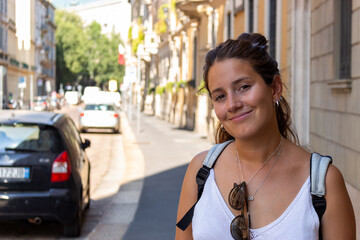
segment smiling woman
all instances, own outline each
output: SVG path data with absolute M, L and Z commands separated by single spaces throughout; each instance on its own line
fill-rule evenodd
M 231 58 L 217 63 L 213 65 L 209 72 L 209 88 L 214 109 L 220 122 L 223 124 L 223 128 L 232 136 L 241 139 L 248 137 L 255 137 L 263 134 L 268 129 L 276 128 L 277 125 L 275 112 L 272 106 L 273 98 L 279 99 L 282 87 L 280 78 L 276 78 L 271 87 L 267 86 L 261 76 L 255 72 L 251 65 L 246 61 L 239 59 Z
M 248 239 L 298 239 L 302 240 L 317 239 L 355 239 L 355 221 L 353 209 L 341 174 L 336 167 L 328 164 L 332 158 L 309 152 L 300 146 L 296 133 L 291 127 L 290 110 L 288 103 L 282 95 L 283 85 L 276 61 L 269 55 L 267 41 L 264 36 L 256 33 L 250 34 L 244 33 L 235 40 L 229 39 L 207 53 L 204 69 L 204 87 L 209 93 L 219 123 L 216 134 L 217 145 L 209 151 L 202 152 L 195 156 L 189 165 L 184 180 L 178 210 L 178 221 L 176 232 L 176 239 L 235 239 L 239 240 Z M 311 175 L 323 173 L 323 181 L 320 185 L 327 191 L 318 196 L 313 193 Z M 324 166 L 317 172 L 313 164 L 317 160 Z M 338 212 L 338 206 L 342 206 L 342 211 Z

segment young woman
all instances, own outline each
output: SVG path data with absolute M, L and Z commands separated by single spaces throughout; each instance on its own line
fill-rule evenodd
M 299 146 L 296 134 L 290 127 L 290 110 L 286 100 L 282 97 L 283 85 L 276 62 L 268 53 L 267 40 L 261 35 L 244 33 L 235 40 L 228 40 L 207 53 L 204 69 L 205 87 L 209 93 L 216 115 L 220 122 L 217 130 L 216 141 L 220 143 L 233 139 L 220 155 L 205 184 L 203 193 L 195 208 L 192 224 L 184 231 L 176 228 L 176 239 L 202 239 L 206 240 L 241 239 L 278 239 L 316 240 L 320 230 L 324 240 L 355 240 L 355 218 L 351 202 L 345 186 L 344 180 L 339 170 L 333 165 L 329 166 L 325 180 L 326 190 L 326 210 L 321 221 L 321 230 L 319 219 L 312 204 L 310 189 L 310 153 Z M 196 155 L 189 165 L 184 180 L 178 210 L 178 222 L 196 201 L 198 192 L 196 180 L 196 176 L 208 151 Z M 237 232 L 236 225 L 243 231 Z

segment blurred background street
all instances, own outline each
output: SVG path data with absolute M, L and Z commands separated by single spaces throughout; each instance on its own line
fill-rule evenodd
M 360 78 L 360 0 L 350 0 L 177 0 L 0 0 L 0 118 L 3 111 L 24 109 L 39 112 L 59 112 L 68 114 L 77 126 L 83 140 L 88 138 L 92 144 L 86 150 L 91 166 L 91 208 L 85 212 L 80 239 L 173 239 L 178 197 L 186 166 L 195 154 L 209 148 L 214 142 L 214 134 L 218 121 L 207 93 L 202 88 L 204 83 L 202 70 L 207 52 L 223 41 L 237 38 L 242 32 L 259 32 L 268 39 L 269 53 L 277 62 L 286 90 L 283 97 L 290 103 L 293 127 L 297 130 L 301 144 L 307 149 L 331 156 L 343 175 L 353 204 L 357 220 L 357 238 L 360 238 Z M 60 239 L 64 237 L 61 223 L 46 220 L 40 225 L 31 224 L 26 221 L 12 221 L 5 217 L 1 220 L 0 239 L 33 238 Z M 0 153 L 0 168 L 9 170 L 8 153 L 4 148 Z M 7 205 L 8 193 L 0 188 L 0 208 Z M 6 188 L 7 176 L 0 174 L 0 181 Z

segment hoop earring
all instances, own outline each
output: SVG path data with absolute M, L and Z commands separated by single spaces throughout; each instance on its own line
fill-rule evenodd
M 225 131 L 223 124 L 221 124 L 220 127 L 222 131 Z
M 275 104 L 277 108 L 278 108 L 280 104 L 278 99 L 277 101 L 276 99 Z

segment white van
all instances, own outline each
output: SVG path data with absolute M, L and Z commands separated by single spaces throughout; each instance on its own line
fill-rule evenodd
M 84 91 L 83 100 L 85 104 L 94 103 L 97 101 L 99 93 L 100 93 L 101 89 L 99 87 L 95 86 L 87 86 L 89 87 L 85 87 Z
M 66 91 L 64 96 L 66 103 L 70 104 L 75 105 L 79 104 L 80 96 L 79 92 L 77 91 Z

